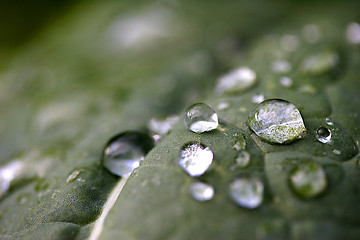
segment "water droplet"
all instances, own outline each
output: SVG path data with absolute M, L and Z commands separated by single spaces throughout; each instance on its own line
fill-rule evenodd
M 252 131 L 263 140 L 272 143 L 286 144 L 301 138 L 306 129 L 301 115 L 299 111 L 296 106 L 284 100 L 278 99 L 271 99 L 263 102 L 257 105 L 250 113 L 248 120 L 248 124 Z
M 221 110 L 225 110 L 229 108 L 230 106 L 231 105 L 227 102 L 222 102 L 217 105 L 217 109 Z
M 73 170 L 75 171 L 72 171 L 69 175 L 66 180 L 67 183 L 71 183 L 72 182 L 78 177 L 81 172 L 82 171 L 77 170 Z
M 278 73 L 289 73 L 287 72 L 291 71 L 292 67 L 290 63 L 288 61 L 284 60 L 275 60 L 272 64 L 272 68 L 273 72 Z
M 203 103 L 198 103 L 188 107 L 184 113 L 184 122 L 187 127 L 192 131 L 197 133 L 201 133 L 206 131 L 210 131 L 217 128 L 218 126 L 218 116 L 214 109 L 208 105 Z
M 290 52 L 294 51 L 298 48 L 299 44 L 299 40 L 297 36 L 293 35 L 284 35 L 280 40 L 280 45 L 282 49 L 288 52 Z
M 299 92 L 302 93 L 310 95 L 315 95 L 317 93 L 317 89 L 313 86 L 309 84 L 306 84 L 304 85 L 299 88 Z
M 338 149 L 334 149 L 333 152 L 335 155 L 341 155 L 342 152 Z
M 321 36 L 319 28 L 316 25 L 310 24 L 303 26 L 302 32 L 304 39 L 309 43 L 315 43 L 319 41 Z
M 212 163 L 213 159 L 213 153 L 210 149 L 210 148 L 204 146 L 199 143 L 191 143 L 185 145 L 180 152 L 179 157 L 179 165 L 191 176 L 196 177 L 201 175 L 205 173 L 208 169 Z
M 17 198 L 18 203 L 21 204 L 21 205 L 26 203 L 28 199 L 28 196 L 24 195 L 20 196 Z
M 252 96 L 252 102 L 255 103 L 260 103 L 264 101 L 264 95 L 262 94 L 256 94 Z
M 156 118 L 152 118 L 149 123 L 148 126 L 149 130 L 154 133 L 156 133 L 160 135 L 164 135 L 168 133 L 178 121 L 180 117 L 176 116 L 169 116 L 164 119 Z
M 331 119 L 330 118 L 326 118 L 325 120 L 327 125 L 333 125 L 333 123 Z
M 293 80 L 291 78 L 287 77 L 281 77 L 279 80 L 280 84 L 285 87 L 291 87 L 293 84 Z
M 238 151 L 242 149 L 245 149 L 246 145 L 246 144 L 245 140 L 241 140 L 243 141 L 236 141 L 234 145 L 233 146 L 234 149 Z
M 5 193 L 7 192 L 10 186 L 12 181 L 17 178 L 24 169 L 25 164 L 23 162 L 19 161 L 14 161 L 0 167 L 0 197 Z
M 123 177 L 128 177 L 132 172 L 135 168 L 139 167 L 140 163 L 145 157 L 145 156 L 154 146 L 154 141 L 152 137 L 146 134 L 141 133 L 137 132 L 124 132 L 120 134 L 115 136 L 107 143 L 105 147 L 103 156 L 102 163 L 107 170 L 116 175 Z
M 311 56 L 305 59 L 302 64 L 301 69 L 303 73 L 317 75 L 325 73 L 329 71 L 338 65 L 339 61 L 339 55 L 331 51 L 324 51 L 324 52 Z
M 196 200 L 201 202 L 210 200 L 213 198 L 214 194 L 214 189 L 212 186 L 202 182 L 192 182 L 190 186 L 190 192 L 193 198 Z
M 291 173 L 290 178 L 290 182 L 292 187 L 297 194 L 304 198 L 311 198 L 316 196 L 323 192 L 327 186 L 327 182 L 325 172 L 319 164 L 309 161 L 308 162 L 302 163 L 294 169 Z
M 247 167 L 250 162 L 250 154 L 246 151 L 239 151 L 236 158 L 235 157 L 235 161 L 237 165 L 237 166 L 242 167 Z
M 263 183 L 257 178 L 253 177 L 243 177 L 235 179 L 230 185 L 229 188 L 229 192 L 230 196 L 235 203 L 240 206 L 244 208 L 253 209 L 258 207 L 262 202 L 263 201 L 264 187 Z
M 318 141 L 325 144 L 326 143 L 328 143 L 331 139 L 332 135 L 330 129 L 323 127 L 321 127 L 316 130 L 316 137 Z
M 358 23 L 352 22 L 354 23 L 350 23 L 347 28 L 346 35 L 349 42 L 353 44 L 359 44 L 360 42 L 360 25 Z
M 246 90 L 252 87 L 256 82 L 256 73 L 252 70 L 247 67 L 241 67 L 219 78 L 216 85 L 215 91 L 218 95 L 222 95 L 225 93 L 233 94 L 239 92 Z

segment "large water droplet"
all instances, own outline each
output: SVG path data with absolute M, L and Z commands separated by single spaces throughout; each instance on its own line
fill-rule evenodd
M 309 161 L 308 162 L 302 163 L 298 166 L 291 172 L 290 181 L 292 187 L 297 194 L 304 198 L 311 198 L 316 196 L 323 192 L 327 186 L 327 182 L 325 172 L 319 164 Z
M 253 209 L 258 207 L 262 202 L 263 201 L 264 187 L 263 183 L 257 178 L 253 177 L 243 177 L 235 179 L 230 185 L 229 188 L 229 192 L 230 196 L 235 203 L 240 206 L 244 208 Z
M 128 177 L 132 172 L 135 168 L 139 167 L 140 163 L 145 157 L 145 156 L 154 146 L 154 141 L 152 137 L 146 134 L 141 133 L 137 132 L 124 132 L 114 137 L 109 141 L 105 147 L 103 156 L 102 163 L 109 171 L 116 175 L 123 177 Z
M 203 103 L 198 103 L 188 107 L 184 113 L 184 122 L 187 127 L 192 131 L 197 133 L 201 133 L 206 131 L 210 131 L 217 128 L 218 126 L 218 116 L 214 109 L 208 105 Z
M 299 111 L 296 106 L 284 100 L 278 99 L 271 99 L 263 102 L 257 105 L 250 113 L 248 120 L 248 124 L 252 131 L 263 140 L 272 143 L 286 144 L 301 138 L 306 129 L 301 115 Z
M 215 92 L 219 95 L 224 95 L 222 94 L 227 93 L 231 94 L 243 91 L 250 88 L 251 87 L 256 83 L 256 73 L 252 70 L 247 67 L 241 67 L 219 78 L 216 85 Z
M 245 167 L 249 164 L 250 160 L 250 154 L 246 151 L 239 151 L 235 159 L 235 161 L 237 165 L 237 166 L 241 167 Z
M 330 141 L 332 136 L 331 132 L 328 128 L 322 127 L 321 127 L 316 130 L 316 137 L 319 142 L 324 143 L 324 144 L 329 142 Z
M 214 189 L 212 186 L 202 182 L 193 182 L 190 186 L 190 192 L 193 198 L 198 201 L 207 201 L 212 199 L 214 195 Z
M 201 175 L 205 173 L 212 163 L 213 159 L 213 153 L 210 149 L 210 148 L 204 146 L 199 143 L 192 143 L 185 145 L 180 152 L 179 157 L 179 165 L 191 176 L 196 177 Z

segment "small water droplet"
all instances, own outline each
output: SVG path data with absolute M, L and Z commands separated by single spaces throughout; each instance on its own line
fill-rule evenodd
M 21 195 L 23 196 L 19 196 L 17 199 L 18 203 L 21 204 L 21 205 L 26 203 L 28 199 L 29 198 L 25 195 Z
M 325 51 L 309 57 L 304 60 L 301 67 L 301 71 L 306 74 L 310 74 L 317 75 L 322 74 L 328 72 L 337 66 L 339 62 L 339 56 L 335 52 L 329 51 Z
M 280 45 L 282 49 L 288 52 L 290 52 L 295 51 L 298 47 L 300 43 L 298 37 L 294 35 L 284 35 L 280 40 Z
M 230 106 L 231 105 L 227 102 L 222 102 L 218 104 L 217 109 L 221 110 L 225 110 L 229 108 Z
M 244 149 L 245 149 L 246 145 L 245 139 L 244 141 L 236 141 L 234 145 L 233 146 L 234 149 L 238 151 Z
M 303 86 L 299 87 L 299 92 L 302 93 L 310 95 L 314 95 L 316 94 L 318 90 L 312 85 L 308 84 L 304 84 L 306 85 L 301 85 Z
M 197 133 L 201 133 L 206 131 L 210 131 L 217 128 L 218 126 L 218 116 L 214 109 L 208 105 L 203 103 L 198 103 L 188 107 L 184 113 L 184 122 L 187 127 L 192 131 Z
M 252 70 L 247 67 L 241 67 L 219 78 L 216 85 L 215 91 L 218 95 L 222 95 L 225 93 L 233 94 L 236 93 L 246 90 L 252 87 L 256 82 L 256 73 Z
M 333 152 L 335 155 L 341 155 L 342 152 L 338 149 L 334 149 Z
M 278 99 L 271 99 L 263 102 L 257 105 L 250 113 L 248 120 L 248 124 L 252 131 L 263 140 L 272 143 L 286 144 L 301 138 L 306 129 L 301 115 L 299 111 L 296 106 L 284 100 Z
M 352 22 L 354 23 L 350 23 L 347 28 L 346 35 L 349 42 L 353 44 L 360 44 L 360 25 L 358 23 Z
M 316 137 L 319 142 L 324 143 L 324 144 L 329 142 L 331 139 L 332 135 L 330 129 L 329 129 L 325 127 L 321 127 L 316 130 Z
M 201 182 L 192 182 L 189 189 L 191 194 L 194 199 L 201 202 L 210 200 L 213 198 L 214 194 L 214 189 L 211 185 Z
M 257 178 L 253 177 L 243 177 L 235 179 L 230 185 L 229 188 L 229 192 L 230 196 L 235 203 L 240 206 L 244 208 L 253 209 L 258 207 L 262 202 L 263 201 L 264 187 L 263 183 Z
M 281 77 L 279 80 L 280 84 L 285 87 L 291 87 L 293 84 L 293 80 L 291 78 L 287 77 Z
M 306 42 L 311 43 L 315 43 L 319 41 L 321 36 L 320 31 L 318 27 L 318 26 L 312 24 L 308 24 L 303 27 L 302 32 L 304 38 Z
M 327 125 L 333 125 L 333 123 L 331 119 L 330 118 L 326 118 L 325 120 Z
M 178 121 L 180 117 L 176 116 L 169 116 L 165 118 L 152 118 L 149 123 L 148 126 L 149 130 L 154 133 L 161 135 L 164 135 L 168 133 Z
M 256 94 L 252 96 L 252 102 L 254 103 L 258 103 L 256 104 L 263 102 L 264 100 L 264 95 L 262 94 Z
M 235 161 L 237 165 L 237 166 L 242 167 L 247 167 L 250 162 L 250 154 L 246 151 L 239 151 L 236 158 L 235 157 Z
M 105 147 L 103 156 L 102 161 L 103 166 L 112 173 L 119 176 L 124 177 L 128 177 L 132 173 L 135 168 L 139 167 L 140 163 L 145 157 L 145 156 L 154 146 L 154 141 L 152 137 L 146 134 L 141 133 L 137 132 L 124 132 L 115 136 L 107 143 Z
M 323 192 L 327 186 L 327 182 L 325 172 L 319 164 L 309 161 L 308 162 L 302 163 L 294 169 L 291 173 L 290 178 L 290 182 L 292 187 L 297 194 L 304 198 L 311 198 L 316 196 Z
M 67 183 L 71 183 L 72 182 L 78 177 L 81 172 L 79 170 L 76 170 L 72 171 L 69 175 L 66 180 Z
M 272 62 L 272 68 L 273 72 L 278 73 L 289 73 L 287 72 L 291 71 L 292 67 L 290 63 L 288 61 L 284 60 L 276 60 Z
M 191 176 L 196 177 L 201 175 L 205 173 L 208 169 L 212 163 L 213 159 L 213 153 L 210 149 L 210 148 L 204 146 L 199 143 L 189 143 L 184 146 L 181 150 L 179 156 L 179 163 L 180 167 L 184 170 Z

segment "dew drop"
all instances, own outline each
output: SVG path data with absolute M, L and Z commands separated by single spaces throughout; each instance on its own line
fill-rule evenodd
M 295 51 L 298 47 L 300 43 L 298 37 L 294 35 L 284 35 L 280 40 L 280 45 L 282 49 L 288 52 L 290 52 Z
M 201 202 L 210 200 L 213 198 L 214 194 L 214 189 L 211 185 L 201 182 L 192 182 L 189 189 L 191 194 L 194 199 Z
M 284 144 L 289 143 L 301 138 L 306 129 L 301 115 L 299 111 L 296 106 L 284 100 L 278 99 L 270 99 L 263 102 L 259 104 L 251 111 L 247 122 L 252 131 L 263 140 L 267 142 L 273 143 Z
M 229 193 L 231 198 L 235 203 L 241 207 L 251 209 L 257 208 L 262 202 L 263 201 L 264 187 L 263 183 L 257 178 L 253 177 L 242 177 L 236 179 L 230 184 L 229 189 Z
M 252 87 L 256 82 L 256 73 L 252 70 L 247 67 L 241 67 L 219 78 L 216 85 L 215 91 L 218 95 L 222 95 L 225 93 L 232 94 L 240 92 L 248 89 Z
M 197 142 L 198 143 L 194 143 L 186 144 L 181 150 L 179 156 L 179 164 L 181 168 L 187 172 L 190 176 L 195 177 L 199 176 L 205 173 L 208 169 L 212 163 L 213 159 L 213 153 L 210 149 L 210 148 L 204 146 Z
M 327 125 L 333 125 L 333 123 L 331 119 L 330 118 L 326 118 L 325 120 Z
M 330 129 L 329 129 L 325 127 L 321 127 L 316 130 L 316 137 L 318 141 L 324 144 L 329 142 L 331 139 L 332 135 Z
M 291 87 L 293 84 L 293 80 L 291 78 L 287 77 L 281 77 L 279 80 L 280 84 L 284 87 Z
M 72 171 L 69 175 L 66 180 L 67 183 L 71 183 L 72 182 L 78 177 L 81 172 L 79 170 L 76 170 Z
M 303 163 L 298 166 L 291 172 L 290 179 L 291 186 L 298 195 L 304 198 L 311 198 L 316 196 L 323 192 L 327 186 L 327 182 L 325 172 L 322 167 L 318 164 L 313 162 L 307 161 L 309 162 Z
M 317 54 L 309 57 L 304 60 L 301 67 L 301 71 L 306 74 L 308 74 L 317 75 L 322 74 L 331 70 L 337 66 L 339 62 L 339 55 L 331 51 L 325 51 Z
M 217 109 L 221 110 L 225 110 L 229 108 L 230 106 L 231 105 L 227 102 L 222 102 L 217 105 Z
M 334 149 L 333 152 L 335 155 L 341 155 L 342 152 L 338 149 Z
M 278 73 L 289 73 L 287 72 L 291 71 L 292 67 L 290 63 L 288 61 L 284 60 L 274 60 L 276 61 L 272 62 L 272 68 L 273 72 Z
M 264 100 L 264 95 L 262 94 L 256 94 L 252 96 L 252 102 L 254 103 L 258 103 L 256 104 L 263 102 Z
M 149 130 L 154 133 L 156 133 L 160 135 L 164 135 L 168 133 L 178 121 L 180 117 L 176 116 L 169 116 L 167 117 L 162 119 L 160 118 L 152 118 L 149 123 L 148 126 Z
M 250 154 L 246 151 L 239 151 L 235 159 L 235 161 L 237 165 L 237 166 L 241 167 L 245 167 L 249 165 L 250 161 Z
M 26 203 L 28 199 L 28 196 L 24 195 L 20 196 L 17 198 L 18 203 L 21 204 L 21 205 Z
M 360 25 L 358 23 L 352 22 L 354 23 L 350 23 L 347 28 L 346 35 L 349 42 L 353 44 L 360 44 Z
M 218 116 L 214 109 L 208 105 L 203 103 L 198 103 L 188 107 L 184 113 L 184 122 L 187 127 L 192 131 L 198 133 L 207 132 L 205 131 L 210 131 L 217 128 L 218 126 Z
M 128 177 L 132 172 L 135 168 L 139 167 L 142 160 L 144 160 L 145 156 L 154 146 L 154 141 L 152 137 L 146 134 L 135 132 L 128 131 L 115 136 L 106 144 L 104 151 L 102 162 L 103 166 L 112 173 L 119 176 L 124 177 Z

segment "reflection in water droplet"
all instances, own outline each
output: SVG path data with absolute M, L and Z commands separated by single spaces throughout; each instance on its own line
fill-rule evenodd
M 272 63 L 272 68 L 273 72 L 278 73 L 289 73 L 287 72 L 291 71 L 292 67 L 290 63 L 288 61 L 284 60 L 277 60 L 273 62 Z
M 332 136 L 331 132 L 328 128 L 322 127 L 321 127 L 316 130 L 316 137 L 319 142 L 324 143 L 324 144 L 329 142 L 330 141 Z
M 222 110 L 228 109 L 230 106 L 231 105 L 227 102 L 222 102 L 218 104 L 217 109 Z
M 258 207 L 262 202 L 263 201 L 264 187 L 263 183 L 257 178 L 253 177 L 243 177 L 235 179 L 230 185 L 229 188 L 229 192 L 230 196 L 235 203 L 240 206 L 244 208 L 253 209 Z
M 256 94 L 252 96 L 252 102 L 254 103 L 258 103 L 256 104 L 263 102 L 264 100 L 264 95 L 260 94 Z
M 328 72 L 337 66 L 339 62 L 339 55 L 331 51 L 326 51 L 309 57 L 304 60 L 301 67 L 301 71 L 306 74 L 311 74 L 316 75 Z
M 348 39 L 350 43 L 355 44 L 360 44 L 360 25 L 357 23 L 353 22 L 348 25 L 346 33 L 347 39 Z
M 132 172 L 135 168 L 139 167 L 140 163 L 145 157 L 145 156 L 154 146 L 154 141 L 152 137 L 146 134 L 141 133 L 137 132 L 124 132 L 114 137 L 109 141 L 105 147 L 103 156 L 102 163 L 107 170 L 116 175 L 123 177 L 128 177 Z
M 67 183 L 71 183 L 72 182 L 78 177 L 81 172 L 79 170 L 75 170 L 71 172 L 66 180 Z
M 293 80 L 291 78 L 287 77 L 281 77 L 279 80 L 280 84 L 285 87 L 291 87 L 293 84 Z
M 297 36 L 293 35 L 284 35 L 280 40 L 280 45 L 283 50 L 290 52 L 294 51 L 298 48 L 299 44 L 299 40 Z
M 301 115 L 299 111 L 296 106 L 284 100 L 278 99 L 271 99 L 263 102 L 257 105 L 250 113 L 248 120 L 248 124 L 252 131 L 263 140 L 272 143 L 278 143 L 282 144 L 289 143 L 298 139 L 301 138 L 306 129 Z
M 304 198 L 311 198 L 316 196 L 323 192 L 327 186 L 327 182 L 325 172 L 319 164 L 309 161 L 308 162 L 302 163 L 294 169 L 291 173 L 290 178 L 290 182 L 292 187 L 297 194 Z
M 210 148 L 204 146 L 199 143 L 192 143 L 185 145 L 180 152 L 179 157 L 179 163 L 180 167 L 184 169 L 190 176 L 196 177 L 201 175 L 205 173 L 212 163 L 213 159 L 213 153 L 210 149 Z
M 219 78 L 216 85 L 215 92 L 219 95 L 223 95 L 224 93 L 228 93 L 230 94 L 240 92 L 250 88 L 251 87 L 256 83 L 256 73 L 252 70 L 247 67 L 242 67 L 240 68 L 235 70 Z
M 149 123 L 148 126 L 149 130 L 154 133 L 156 133 L 160 135 L 164 135 L 168 133 L 178 121 L 180 117 L 176 116 L 169 116 L 164 119 L 156 118 L 152 118 Z
M 236 158 L 235 157 L 235 161 L 237 165 L 237 166 L 242 167 L 247 167 L 250 162 L 250 154 L 246 151 L 239 151 Z
M 326 118 L 325 120 L 327 125 L 333 125 L 333 123 L 331 119 L 330 118 Z
M 318 42 L 321 36 L 319 28 L 315 25 L 311 24 L 307 25 L 305 25 L 302 30 L 302 33 L 305 40 L 306 41 L 309 43 L 314 43 Z
M 210 131 L 217 128 L 218 126 L 218 116 L 214 109 L 208 105 L 203 103 L 198 103 L 188 107 L 184 113 L 184 122 L 187 127 L 192 131 L 197 133 L 201 133 L 206 131 Z
M 193 198 L 198 201 L 207 201 L 212 199 L 214 195 L 214 189 L 212 186 L 202 182 L 193 182 L 190 186 L 190 192 Z

